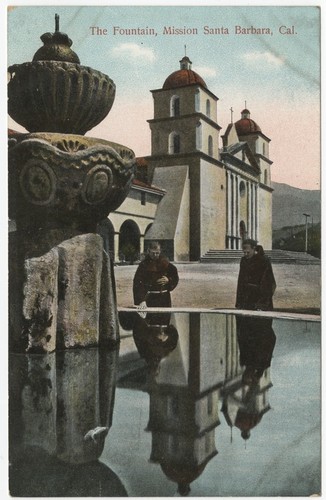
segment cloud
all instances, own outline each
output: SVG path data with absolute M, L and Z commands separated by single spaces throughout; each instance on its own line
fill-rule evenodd
M 283 65 L 285 61 L 285 58 L 281 56 L 273 54 L 274 53 L 267 51 L 261 52 L 255 51 L 257 52 L 252 52 L 244 54 L 242 57 L 247 61 L 251 63 L 257 63 L 264 62 L 272 65 L 279 66 Z
M 204 77 L 216 77 L 217 75 L 216 69 L 205 66 L 200 66 L 202 67 L 195 67 L 194 70 L 196 72 L 201 76 Z
M 131 63 L 134 63 L 138 65 L 141 63 L 145 64 L 149 62 L 153 62 L 156 58 L 156 56 L 153 49 L 141 46 L 135 43 L 123 43 L 112 49 L 112 56 L 117 58 L 122 57 Z

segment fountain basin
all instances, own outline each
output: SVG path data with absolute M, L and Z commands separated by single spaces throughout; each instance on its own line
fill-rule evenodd
M 69 134 L 78 134 L 83 135 L 98 124 L 107 116 L 114 102 L 116 88 L 114 82 L 106 75 L 94 69 L 75 63 L 63 61 L 50 61 L 42 60 L 13 65 L 8 68 L 10 75 L 10 80 L 8 84 L 8 112 L 11 117 L 30 132 L 55 132 Z

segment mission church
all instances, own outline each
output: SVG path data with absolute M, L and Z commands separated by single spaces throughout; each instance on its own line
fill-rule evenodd
M 169 75 L 160 89 L 152 90 L 154 105 L 154 118 L 148 120 L 151 131 L 151 155 L 137 159 L 136 175 L 127 198 L 117 211 L 110 214 L 109 218 L 100 225 L 99 231 L 116 262 L 126 259 L 132 250 L 139 256 L 145 251 L 149 242 L 159 240 L 165 253 L 172 261 L 198 261 L 210 250 L 232 250 L 241 249 L 241 241 L 245 238 L 253 238 L 267 249 L 272 248 L 272 195 L 269 152 L 270 140 L 251 117 L 249 109 L 244 109 L 239 120 L 234 123 L 232 118 L 223 135 L 220 148 L 220 126 L 217 120 L 217 97 L 208 88 L 203 78 L 191 69 L 191 60 L 185 55 L 180 62 L 180 69 Z

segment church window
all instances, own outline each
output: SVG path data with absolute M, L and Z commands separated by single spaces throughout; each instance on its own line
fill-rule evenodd
M 196 127 L 196 148 L 197 150 L 201 150 L 202 146 L 202 126 L 200 122 L 199 122 Z
M 241 181 L 240 184 L 239 188 L 240 196 L 243 197 L 245 196 L 246 189 L 244 181 Z
M 180 153 L 180 136 L 176 132 L 172 132 L 169 136 L 169 154 L 175 154 Z
M 265 169 L 264 174 L 264 184 L 267 184 L 268 182 L 268 176 L 267 169 Z
M 170 116 L 172 117 L 176 117 L 180 116 L 180 99 L 178 96 L 174 95 L 175 96 L 172 96 L 170 103 Z
M 211 437 L 210 433 L 207 433 L 205 436 L 205 452 L 208 454 L 211 450 Z
M 212 393 L 209 393 L 207 399 L 207 413 L 208 415 L 212 415 L 213 409 L 213 397 Z
M 195 111 L 198 112 L 200 111 L 200 91 L 198 90 L 196 90 L 195 97 Z
M 178 415 L 179 411 L 179 404 L 178 397 L 176 396 L 170 396 L 169 394 L 167 401 L 167 412 L 169 417 L 174 417 Z
M 210 111 L 211 113 L 210 106 L 210 101 L 208 98 L 206 101 L 206 113 L 207 117 L 210 117 Z
M 159 132 L 156 132 L 154 136 L 154 140 L 156 149 L 158 149 L 160 141 L 160 137 Z
M 213 139 L 211 135 L 209 135 L 208 140 L 208 154 L 211 156 L 213 156 Z
M 168 435 L 167 446 L 169 453 L 173 453 L 174 451 L 174 436 L 170 434 Z

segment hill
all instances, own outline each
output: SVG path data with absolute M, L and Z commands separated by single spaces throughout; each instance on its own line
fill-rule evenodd
M 273 219 L 272 223 L 273 227 L 273 230 L 282 228 L 286 226 L 294 226 L 301 225 L 306 222 L 303 213 L 310 213 L 311 218 L 307 219 L 309 223 L 313 220 L 313 224 L 320 222 L 321 206 L 321 198 L 319 190 L 306 190 L 297 188 L 281 183 L 272 182 L 273 194 L 273 211 L 272 215 Z

